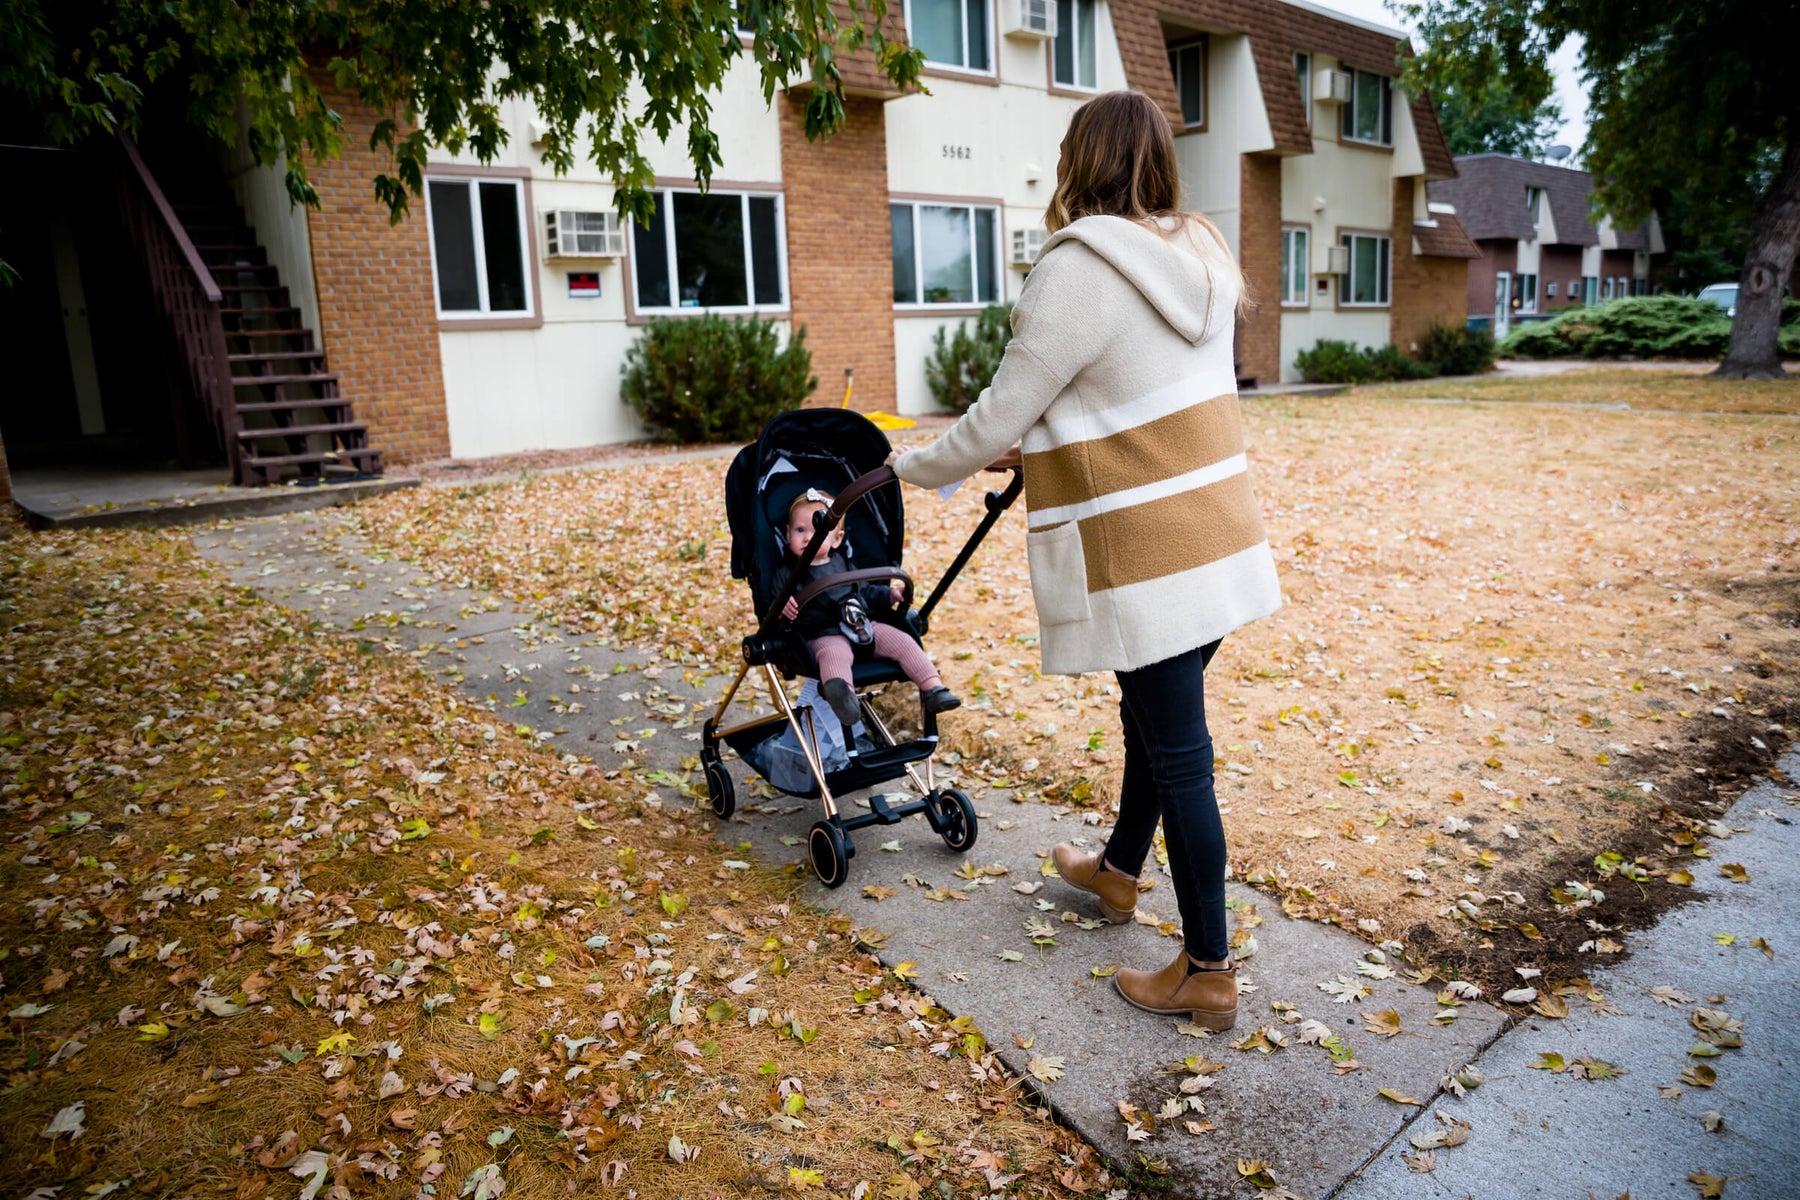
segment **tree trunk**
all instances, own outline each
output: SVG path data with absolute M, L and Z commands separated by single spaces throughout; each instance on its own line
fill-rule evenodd
M 1782 294 L 1800 244 L 1800 150 L 1790 138 L 1779 175 L 1760 205 L 1747 247 L 1727 354 L 1713 375 L 1726 378 L 1785 378 L 1778 347 Z

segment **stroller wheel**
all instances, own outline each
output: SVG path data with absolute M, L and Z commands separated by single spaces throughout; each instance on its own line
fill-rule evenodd
M 946 788 L 937 793 L 935 805 L 940 833 L 947 847 L 956 851 L 967 851 L 975 845 L 978 834 L 978 820 L 971 799 L 957 788 Z
M 733 784 L 729 774 L 720 761 L 705 762 L 705 775 L 712 811 L 720 820 L 729 819 L 735 811 L 735 797 Z
M 831 821 L 821 820 L 812 826 L 809 838 L 809 852 L 813 868 L 821 883 L 828 888 L 836 888 L 846 880 L 848 871 L 848 851 L 843 833 Z

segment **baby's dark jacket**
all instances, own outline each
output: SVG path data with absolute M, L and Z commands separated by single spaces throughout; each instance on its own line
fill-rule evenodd
M 841 606 L 855 591 L 871 619 L 891 621 L 893 606 L 889 584 L 876 581 L 830 588 L 817 596 L 799 613 L 794 622 L 794 629 L 801 638 L 808 641 L 824 636 L 841 633 L 839 626 Z M 813 564 L 803 575 L 796 587 L 796 592 L 816 580 L 850 570 L 846 557 L 840 551 L 833 551 L 824 562 Z M 795 559 L 790 553 L 785 560 L 790 569 Z

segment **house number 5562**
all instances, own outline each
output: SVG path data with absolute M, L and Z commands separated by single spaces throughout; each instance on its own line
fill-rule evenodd
M 969 146 L 944 144 L 941 148 L 943 157 L 949 159 L 961 159 L 966 160 L 973 157 Z

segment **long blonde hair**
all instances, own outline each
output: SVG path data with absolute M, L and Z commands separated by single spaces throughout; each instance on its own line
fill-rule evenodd
M 1046 208 L 1045 225 L 1051 233 L 1090 214 L 1120 216 L 1166 233 L 1185 226 L 1191 244 L 1217 272 L 1236 282 L 1241 311 L 1247 302 L 1242 274 L 1219 228 L 1202 213 L 1182 211 L 1180 175 L 1169 121 L 1153 100 L 1138 91 L 1113 91 L 1096 96 L 1075 111 L 1064 139 L 1068 163 Z M 1205 232 L 1204 238 L 1194 236 L 1196 228 Z

